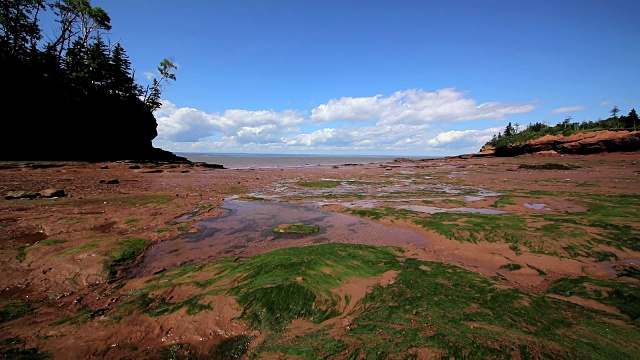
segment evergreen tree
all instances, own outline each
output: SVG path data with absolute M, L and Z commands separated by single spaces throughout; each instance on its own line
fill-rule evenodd
M 508 137 L 513 135 L 515 134 L 514 129 L 511 123 L 512 122 L 509 122 L 505 129 L 504 134 L 504 136 Z
M 3 63 L 25 62 L 33 59 L 33 54 L 36 50 L 36 44 L 42 37 L 38 22 L 38 15 L 39 11 L 45 9 L 44 4 L 42 0 L 2 0 L 0 7 L 0 57 Z
M 119 42 L 117 43 L 112 52 L 110 60 L 110 66 L 108 90 L 110 93 L 119 96 L 124 99 L 129 98 L 137 98 L 142 95 L 140 88 L 135 82 L 132 72 L 131 63 L 124 49 Z

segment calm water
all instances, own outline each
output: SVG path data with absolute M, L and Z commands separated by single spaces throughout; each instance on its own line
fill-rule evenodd
M 391 162 L 401 156 L 333 156 L 311 155 L 271 155 L 249 154 L 200 154 L 176 153 L 182 156 L 193 162 L 203 162 L 213 164 L 220 164 L 229 169 L 264 168 L 299 167 L 325 165 L 362 164 Z M 405 157 L 415 159 L 431 158 L 433 157 Z
M 198 222 L 201 231 L 197 233 L 184 234 L 172 240 L 155 244 L 146 254 L 139 267 L 135 272 L 135 276 L 146 276 L 183 265 L 204 262 L 231 256 L 249 256 L 287 247 L 294 247 L 336 242 L 344 243 L 395 246 L 405 246 L 412 244 L 420 248 L 427 248 L 431 246 L 424 236 L 410 230 L 386 226 L 364 219 L 348 215 L 324 211 L 312 206 L 265 202 L 249 202 L 233 200 L 225 202 L 222 208 L 228 211 L 227 215 Z M 272 232 L 277 225 L 300 223 L 318 225 L 321 229 L 319 233 L 305 235 L 279 234 Z

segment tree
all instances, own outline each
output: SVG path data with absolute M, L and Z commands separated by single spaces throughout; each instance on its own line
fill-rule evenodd
M 2 0 L 0 7 L 0 57 L 3 62 L 11 60 L 23 62 L 29 60 L 36 49 L 36 44 L 41 38 L 41 31 L 38 25 L 38 15 L 40 10 L 45 9 L 43 0 Z
M 87 48 L 90 40 L 95 39 L 100 35 L 100 30 L 110 31 L 111 27 L 110 22 L 111 20 L 106 11 L 99 7 L 92 7 L 89 0 L 55 0 L 49 6 L 57 17 L 56 21 L 59 25 L 57 37 L 47 46 L 55 50 L 60 57 L 70 47 L 74 40 L 79 39 Z
M 621 118 L 625 124 L 625 128 L 631 128 L 635 129 L 640 120 L 637 113 L 633 107 L 632 109 L 628 114 L 625 118 L 625 116 L 621 116 Z
M 138 98 L 141 94 L 140 86 L 136 84 L 133 76 L 130 62 L 123 47 L 118 42 L 111 53 L 108 87 L 109 93 L 117 95 L 123 98 Z
M 504 134 L 504 136 L 510 136 L 514 135 L 514 129 L 511 123 L 512 122 L 509 122 L 505 129 Z
M 618 114 L 620 110 L 619 109 L 617 106 L 614 106 L 610 111 L 611 114 L 613 118 L 617 118 L 617 114 Z
M 165 87 L 168 85 L 169 80 L 176 81 L 176 76 L 171 71 L 178 68 L 172 61 L 165 58 L 161 61 L 160 65 L 157 69 L 160 76 L 160 80 L 153 78 L 153 86 L 147 86 L 145 93 L 144 102 L 147 108 L 152 112 L 161 107 L 160 96 Z

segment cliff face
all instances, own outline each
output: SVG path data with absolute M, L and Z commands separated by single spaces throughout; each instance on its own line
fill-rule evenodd
M 141 160 L 188 161 L 167 151 L 152 147 L 152 141 L 157 135 L 157 122 L 150 110 L 146 109 L 141 101 L 134 99 L 121 99 L 117 97 L 98 94 L 92 94 L 74 97 L 69 95 L 74 89 L 61 83 L 37 79 L 30 83 L 23 79 L 7 86 L 11 91 L 6 97 L 6 107 L 13 109 L 13 114 L 5 114 L 2 127 L 4 138 L 0 143 L 0 160 L 48 160 L 65 161 L 69 160 L 90 161 Z M 26 94 L 30 94 L 34 100 L 30 103 L 25 103 Z
M 494 149 L 490 148 L 481 150 L 477 155 L 516 156 L 525 154 L 544 153 L 573 154 L 592 154 L 602 152 L 617 152 L 640 151 L 640 131 L 598 131 L 581 134 L 574 134 L 570 136 L 554 135 L 549 135 L 520 144 L 511 144 L 505 147 Z

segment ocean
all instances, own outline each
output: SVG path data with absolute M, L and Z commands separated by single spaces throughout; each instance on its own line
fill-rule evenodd
M 270 168 L 279 168 L 302 167 L 326 165 L 362 164 L 391 162 L 395 159 L 400 157 L 414 159 L 427 159 L 435 157 L 395 156 L 351 155 L 336 156 L 331 155 L 302 155 L 280 154 L 213 154 L 191 153 L 180 153 L 176 152 L 176 155 L 182 156 L 193 162 L 202 162 L 222 165 L 226 168 L 231 169 Z

